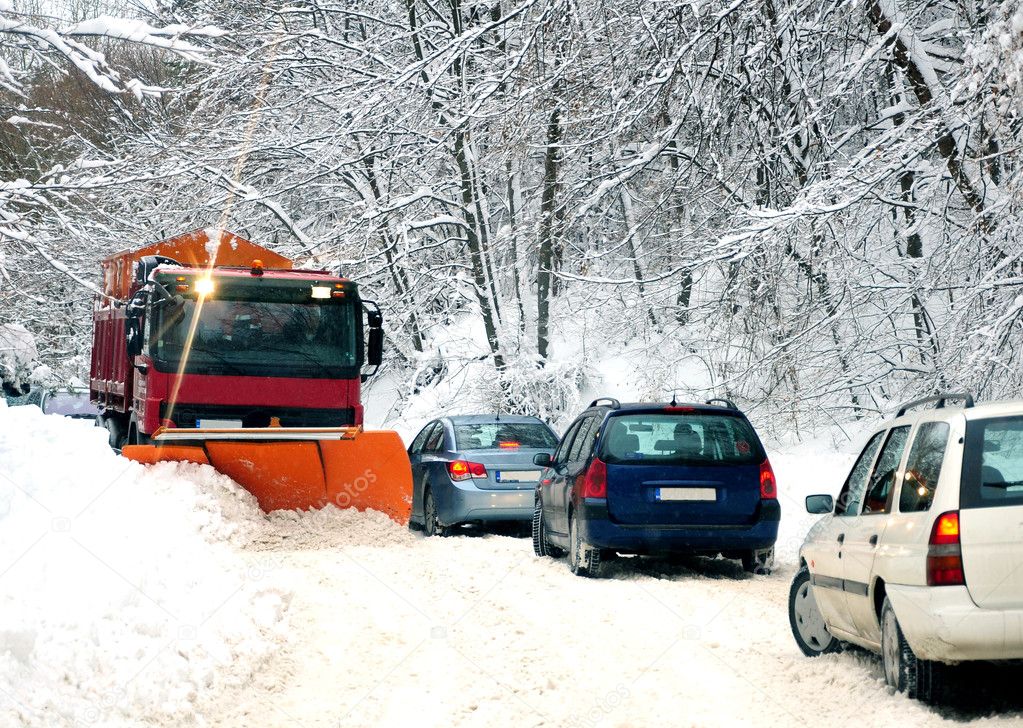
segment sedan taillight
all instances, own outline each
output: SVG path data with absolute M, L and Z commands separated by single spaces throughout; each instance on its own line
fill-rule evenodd
M 457 482 L 467 480 L 471 478 L 487 478 L 487 471 L 483 464 L 461 460 L 456 460 L 448 463 L 448 469 L 449 475 L 452 480 Z

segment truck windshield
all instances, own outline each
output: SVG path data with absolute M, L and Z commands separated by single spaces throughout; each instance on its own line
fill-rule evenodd
M 193 295 L 178 303 L 162 300 L 153 305 L 149 327 L 150 354 L 159 370 L 179 370 L 183 358 L 187 373 L 256 376 L 283 376 L 313 378 L 350 378 L 358 374 L 357 320 L 355 316 L 355 300 L 312 298 L 312 285 L 307 281 L 293 283 L 258 279 L 236 283 L 227 279 L 215 279 L 215 292 L 207 297 L 201 306 Z M 194 334 L 189 346 L 188 338 L 194 322 Z

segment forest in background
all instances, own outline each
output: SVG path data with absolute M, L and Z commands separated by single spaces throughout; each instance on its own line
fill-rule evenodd
M 714 394 L 795 413 L 808 421 L 848 419 L 939 389 L 969 389 L 986 398 L 1023 396 L 1023 294 L 1020 147 L 1023 92 L 1023 11 L 1016 2 L 931 0 L 490 0 L 297 0 L 293 2 L 186 0 L 0 1 L 0 323 L 26 326 L 56 378 L 87 377 L 92 302 L 102 256 L 200 226 L 231 229 L 309 266 L 343 270 L 383 306 L 388 324 L 388 369 L 414 389 L 443 378 L 456 362 L 485 362 L 502 408 L 555 413 L 586 377 L 588 357 L 613 356 L 626 345 L 656 354 L 657 365 L 637 367 L 636 377 L 653 396 L 687 386 L 671 363 L 697 360 L 710 374 Z M 456 326 L 472 330 L 461 346 L 440 349 L 436 337 Z M 586 356 L 559 357 L 559 346 L 583 337 Z

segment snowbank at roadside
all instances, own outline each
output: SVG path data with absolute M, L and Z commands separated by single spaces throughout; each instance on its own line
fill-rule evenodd
M 88 422 L 43 415 L 36 407 L 7 407 L 0 401 L 0 624 L 0 725 L 137 725 L 143 722 L 172 725 L 196 723 L 201 702 L 226 686 L 244 683 L 283 641 L 289 594 L 273 571 L 238 551 L 268 526 L 254 499 L 230 480 L 205 466 L 166 463 L 147 469 L 113 454 L 105 445 L 105 433 Z

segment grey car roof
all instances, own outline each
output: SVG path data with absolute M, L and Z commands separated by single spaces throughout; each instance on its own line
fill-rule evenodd
M 541 419 L 532 416 L 487 414 L 483 415 L 461 415 L 451 416 L 440 418 L 450 422 L 454 425 L 465 424 L 504 423 L 536 423 L 545 424 Z

